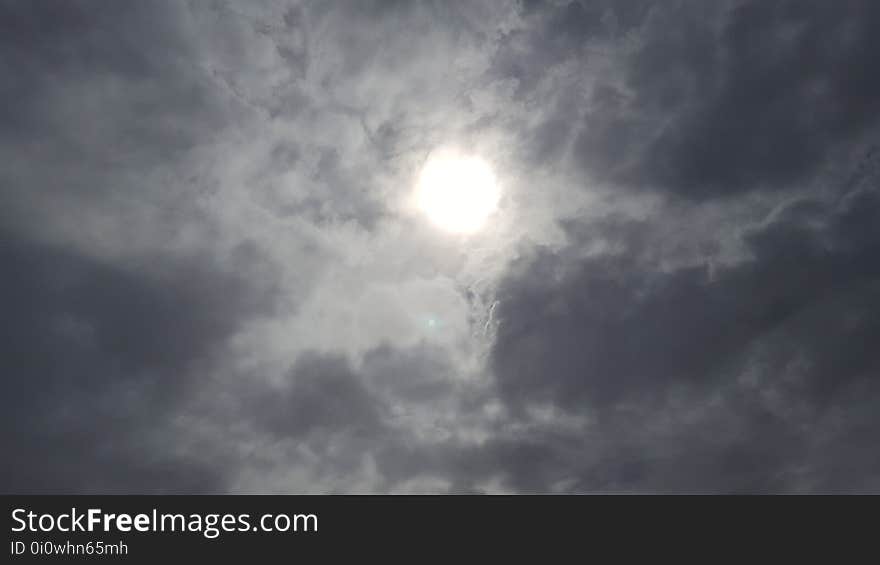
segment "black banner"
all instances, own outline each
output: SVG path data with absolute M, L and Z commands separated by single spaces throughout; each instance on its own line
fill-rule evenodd
M 771 545 L 789 550 L 813 548 L 852 515 L 871 515 L 877 498 L 794 497 L 764 498 L 755 497 L 461 496 L 4 496 L 7 561 L 11 563 L 56 560 L 93 560 L 222 559 L 268 559 L 274 557 L 342 557 L 353 553 L 363 558 L 465 556 L 475 548 L 495 554 L 547 556 L 575 551 L 588 555 L 600 549 L 620 556 L 661 551 L 668 554 L 692 553 L 701 544 L 711 543 L 715 550 L 749 555 Z M 858 520 L 845 527 L 845 550 L 871 539 L 870 521 Z

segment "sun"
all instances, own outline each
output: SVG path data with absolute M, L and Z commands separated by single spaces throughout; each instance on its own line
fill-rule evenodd
M 433 151 L 421 171 L 416 190 L 416 199 L 418 207 L 434 225 L 446 231 L 461 234 L 471 234 L 481 229 L 492 214 L 497 209 L 500 197 L 500 190 L 493 170 L 485 160 L 476 156 L 462 154 L 453 150 Z

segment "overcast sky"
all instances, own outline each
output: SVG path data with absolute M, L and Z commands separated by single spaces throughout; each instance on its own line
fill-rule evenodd
M 880 492 L 880 118 L 880 4 L 874 0 L 678 0 L 145 2 L 0 1 L 0 404 L 3 493 L 319 493 Z M 454 147 L 491 165 L 501 189 L 500 205 L 479 231 L 466 235 L 444 232 L 411 205 L 421 166 L 439 147 Z

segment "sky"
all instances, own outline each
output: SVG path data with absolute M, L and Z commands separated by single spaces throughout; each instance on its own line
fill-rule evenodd
M 151 2 L 3 1 L 0 8 L 0 328 L 0 486 L 9 493 L 880 493 L 880 34 L 880 3 L 872 0 L 579 0 Z M 451 147 L 490 166 L 501 196 L 495 211 L 471 234 L 442 230 L 412 203 L 420 172 L 435 151 Z

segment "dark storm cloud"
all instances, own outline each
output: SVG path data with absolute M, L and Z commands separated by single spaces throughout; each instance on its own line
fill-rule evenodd
M 162 266 L 151 273 L 128 272 L 64 250 L 28 242 L 6 233 L 0 241 L 0 261 L 5 275 L 0 282 L 0 302 L 6 318 L 0 341 L 2 439 L 8 463 L 3 467 L 2 488 L 6 492 L 190 492 L 221 489 L 224 472 L 177 449 L 172 423 L 178 407 L 210 379 L 211 355 L 245 318 L 265 307 L 260 294 L 252 293 L 236 273 L 225 273 L 200 261 L 161 259 Z
M 349 488 L 334 486 L 333 478 L 357 476 L 368 459 L 399 439 L 399 433 L 388 424 L 387 399 L 369 389 L 363 375 L 354 368 L 348 358 L 340 354 L 309 351 L 302 354 L 280 383 L 266 383 L 256 379 L 245 380 L 232 399 L 231 412 L 216 416 L 222 419 L 230 414 L 251 426 L 253 432 L 249 440 L 257 443 L 268 442 L 273 446 L 256 465 L 264 476 L 248 487 L 248 491 L 266 492 L 272 476 L 289 469 L 305 469 L 314 474 L 310 482 L 297 487 L 287 484 L 282 487 L 282 492 L 295 488 L 301 492 L 347 492 Z M 247 460 L 234 460 L 231 469 L 252 471 L 256 459 L 250 455 Z M 370 491 L 379 489 L 379 485 L 369 485 Z
M 876 259 L 880 253 L 880 196 L 876 166 L 860 187 L 837 204 L 804 199 L 793 202 L 764 225 L 743 235 L 751 257 L 736 264 L 711 268 L 705 265 L 661 270 L 637 247 L 651 241 L 651 221 L 625 223 L 618 228 L 624 252 L 577 260 L 567 251 L 540 250 L 515 268 L 503 286 L 497 311 L 500 323 L 493 361 L 502 398 L 518 411 L 531 404 L 550 403 L 568 412 L 598 418 L 597 433 L 609 435 L 599 443 L 618 442 L 607 454 L 639 472 L 617 488 L 695 490 L 777 490 L 807 485 L 819 489 L 876 488 L 877 460 L 866 440 L 848 436 L 854 429 L 880 426 L 876 417 L 880 364 L 876 351 L 880 345 L 880 271 Z M 622 482 L 625 472 L 606 469 L 612 461 L 591 461 L 590 442 L 583 444 L 585 464 L 578 472 L 580 490 L 612 487 L 603 472 Z M 811 449 L 817 438 L 837 434 L 850 449 L 847 461 Z M 600 224 L 572 232 L 571 249 L 614 232 Z M 676 419 L 689 410 L 705 411 L 686 424 Z M 842 471 L 856 476 L 849 485 L 833 478 Z M 842 420 L 830 425 L 827 415 L 834 410 Z
M 156 168 L 180 166 L 191 151 L 227 125 L 229 106 L 192 63 L 198 46 L 186 34 L 187 20 L 180 4 L 141 4 L 126 6 L 113 2 L 1 2 L 0 7 L 0 69 L 5 77 L 0 93 L 0 151 L 4 165 L 0 178 L 0 204 L 2 223 L 0 302 L 7 316 L 0 352 L 4 452 L 8 455 L 2 478 L 3 492 L 194 492 L 222 490 L 226 472 L 213 466 L 208 453 L 187 453 L 176 427 L 182 406 L 209 380 L 224 342 L 245 320 L 264 309 L 271 299 L 271 282 L 245 280 L 262 272 L 261 251 L 244 241 L 222 255 L 180 250 L 168 241 L 185 225 L 211 231 L 198 207 L 197 174 L 170 182 L 155 175 Z M 126 219 L 143 221 L 142 212 L 153 217 L 140 232 Z
M 880 69 L 876 56 L 880 43 L 871 26 L 880 16 L 877 2 L 854 0 L 835 3 L 791 0 L 772 2 L 683 2 L 661 3 L 631 2 L 569 2 L 560 6 L 529 4 L 526 12 L 535 22 L 518 48 L 502 48 L 497 56 L 495 72 L 520 79 L 520 89 L 535 84 L 544 73 L 565 61 L 589 61 L 603 54 L 584 50 L 589 45 L 600 51 L 608 37 L 619 38 L 620 71 L 592 82 L 586 90 L 572 80 L 570 89 L 589 92 L 578 104 L 584 116 L 578 129 L 572 124 L 570 106 L 550 111 L 531 142 L 538 157 L 568 147 L 560 139 L 573 141 L 573 157 L 594 179 L 641 188 L 659 188 L 697 200 L 757 189 L 778 190 L 809 179 L 811 174 L 856 148 L 860 136 L 876 127 L 880 106 Z
M 472 489 L 473 481 L 485 476 L 493 468 L 485 462 L 477 462 L 473 474 L 468 459 L 474 455 L 453 441 L 424 438 L 446 425 L 442 418 L 472 411 L 472 407 L 463 406 L 480 400 L 460 397 L 448 379 L 455 368 L 442 350 L 422 344 L 406 348 L 384 345 L 368 351 L 359 366 L 341 354 L 313 351 L 303 352 L 280 383 L 268 383 L 255 379 L 242 379 L 229 402 L 220 409 L 254 428 L 252 440 L 261 441 L 271 437 L 274 453 L 291 447 L 297 453 L 287 464 L 303 463 L 303 448 L 313 454 L 318 475 L 328 477 L 359 473 L 366 459 L 376 466 L 377 473 L 369 490 L 393 493 L 402 483 L 425 476 L 451 481 L 431 491 Z M 269 462 L 265 472 L 276 471 L 277 463 Z M 322 490 L 339 490 L 325 485 Z
M 357 435 L 373 436 L 382 430 L 382 412 L 378 397 L 374 397 L 351 366 L 347 359 L 338 355 L 321 355 L 313 352 L 302 355 L 281 388 L 268 387 L 258 389 L 258 393 L 265 396 L 255 399 L 255 403 L 245 412 L 257 415 L 257 420 L 273 433 L 283 437 L 300 437 L 312 434 L 323 435 L 341 432 Z
M 113 2 L 31 2 L 4 2 L 0 8 L 2 64 L 5 79 L 0 113 L 4 137 L 25 146 L 36 141 L 58 147 L 54 158 L 93 159 L 102 164 L 142 165 L 175 157 L 178 152 L 189 148 L 225 118 L 206 82 L 200 80 L 188 60 L 195 47 L 183 36 L 181 23 L 175 20 L 176 13 L 145 4 L 125 7 Z M 115 151 L 108 153 L 106 144 L 113 144 Z M 104 103 L 95 108 L 94 100 Z
M 880 50 L 880 42 L 868 23 L 880 17 L 877 3 L 851 1 L 839 3 L 786 1 L 745 3 L 733 8 L 717 38 L 702 38 L 696 22 L 687 24 L 679 37 L 659 36 L 648 41 L 635 60 L 631 82 L 639 93 L 639 106 L 655 98 L 661 112 L 679 114 L 679 125 L 663 130 L 648 150 L 645 169 L 636 174 L 649 182 L 656 179 L 672 189 L 696 197 L 749 189 L 783 187 L 803 179 L 839 150 L 847 150 L 860 133 L 875 124 L 880 102 L 880 68 L 873 54 Z M 676 85 L 663 70 L 678 66 L 693 86 Z

